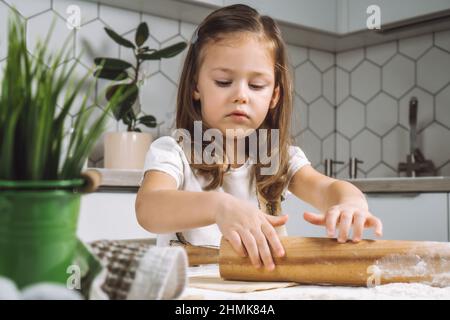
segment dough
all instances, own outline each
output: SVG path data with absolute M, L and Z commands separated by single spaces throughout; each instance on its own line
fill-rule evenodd
M 299 285 L 294 282 L 264 282 L 242 281 L 237 281 L 225 280 L 220 277 L 219 267 L 216 263 L 215 265 L 206 265 L 195 267 L 189 267 L 187 271 L 188 276 L 189 288 L 205 289 L 225 292 L 240 293 L 245 293 L 289 287 Z
M 263 282 L 241 281 L 237 281 L 225 280 L 217 276 L 210 275 L 212 276 L 193 276 L 189 278 L 189 287 L 194 288 L 213 290 L 227 292 L 242 293 L 246 293 L 258 291 L 275 289 L 280 288 L 284 288 L 299 285 L 294 282 Z

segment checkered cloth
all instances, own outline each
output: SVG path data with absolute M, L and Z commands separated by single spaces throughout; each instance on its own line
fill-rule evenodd
M 187 284 L 186 272 L 187 268 L 187 256 L 185 251 L 179 247 L 156 247 L 151 242 L 143 240 L 100 240 L 89 244 L 93 252 L 102 262 L 106 266 L 107 271 L 105 280 L 101 286 L 101 290 L 111 299 L 176 299 L 180 297 Z

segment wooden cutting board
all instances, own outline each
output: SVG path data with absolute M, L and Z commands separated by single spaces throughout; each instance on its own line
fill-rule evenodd
M 286 253 L 283 258 L 274 258 L 276 268 L 272 272 L 262 268 L 256 269 L 251 263 L 248 257 L 242 258 L 235 253 L 228 241 L 223 238 L 219 249 L 190 246 L 185 247 L 188 254 L 190 265 L 213 263 L 219 263 L 220 274 L 222 278 L 232 280 L 259 281 L 282 281 L 312 284 L 347 285 L 356 286 L 370 286 L 398 282 L 419 282 L 439 286 L 450 286 L 450 243 L 442 242 L 381 240 L 363 240 L 358 243 L 349 242 L 342 244 L 333 239 L 325 238 L 281 237 L 281 241 Z

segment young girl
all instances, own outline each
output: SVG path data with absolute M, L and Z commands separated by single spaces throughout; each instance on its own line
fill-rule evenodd
M 315 225 L 325 225 L 328 237 L 338 235 L 338 242 L 346 242 L 352 227 L 354 243 L 360 241 L 365 227 L 374 227 L 377 237 L 382 235 L 382 223 L 370 213 L 363 193 L 351 184 L 325 176 L 315 170 L 299 147 L 291 145 L 289 129 L 292 109 L 292 86 L 287 63 L 286 48 L 277 25 L 270 17 L 260 15 L 253 8 L 243 5 L 232 5 L 214 11 L 199 25 L 191 41 L 180 79 L 177 103 L 176 127 L 191 136 L 195 136 L 196 124 L 201 120 L 203 134 L 210 128 L 222 133 L 227 143 L 218 143 L 223 149 L 222 157 L 214 158 L 225 160 L 212 163 L 195 162 L 190 146 L 196 148 L 198 144 L 171 136 L 164 136 L 154 141 L 147 154 L 143 179 L 136 200 L 137 219 L 142 227 L 157 234 L 158 245 L 169 245 L 175 241 L 197 245 L 219 246 L 221 236 L 228 240 L 236 252 L 242 256 L 248 256 L 255 267 L 263 265 L 269 270 L 274 270 L 273 257 L 282 257 L 285 253 L 279 238 L 288 215 L 280 215 L 280 203 L 289 192 L 323 212 L 319 214 L 304 212 L 304 219 Z M 237 150 L 238 142 L 249 142 L 249 134 L 262 129 L 269 133 L 266 140 L 271 160 L 277 159 L 276 169 L 270 174 L 262 173 L 267 167 L 256 155 L 261 150 L 253 151 L 245 144 L 245 151 Z M 202 140 L 200 152 L 207 150 Z M 233 129 L 244 134 L 229 134 Z M 240 157 L 245 160 L 243 164 L 236 160 Z M 257 135 L 258 140 L 265 139 Z

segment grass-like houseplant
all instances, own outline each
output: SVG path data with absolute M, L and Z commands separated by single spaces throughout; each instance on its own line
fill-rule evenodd
M 139 104 L 139 90 L 144 80 L 141 71 L 142 66 L 146 61 L 168 59 L 181 53 L 186 47 L 187 43 L 182 41 L 158 50 L 150 48 L 145 44 L 150 35 L 147 23 L 143 22 L 138 25 L 135 33 L 134 42 L 127 40 L 111 29 L 105 28 L 106 34 L 119 45 L 133 52 L 134 59 L 130 62 L 120 59 L 104 57 L 98 57 L 94 59 L 97 69 L 95 73 L 99 78 L 107 79 L 113 81 L 106 91 L 106 99 L 109 101 L 116 91 L 120 89 L 128 93 L 128 98 L 123 100 L 114 112 L 114 117 L 125 124 L 128 132 L 110 132 L 105 135 L 104 166 L 111 169 L 142 169 L 144 164 L 144 158 L 152 139 L 151 134 L 142 132 L 141 127 L 153 128 L 157 126 L 156 118 L 152 115 L 145 115 L 139 116 L 135 106 Z
M 92 72 L 79 81 L 74 78 L 75 63 L 61 64 L 68 59 L 69 55 L 66 45 L 56 54 L 49 54 L 46 49 L 47 39 L 36 46 L 33 58 L 27 51 L 25 28 L 24 23 L 14 14 L 9 23 L 7 59 L 3 77 L 0 81 L 0 276 L 5 276 L 14 280 L 20 288 L 31 283 L 46 281 L 65 283 L 69 275 L 66 270 L 71 264 L 74 257 L 77 240 L 76 233 L 81 194 L 86 181 L 83 177 L 83 165 L 91 149 L 104 130 L 107 113 L 125 97 L 120 90 L 111 98 L 103 113 L 95 119 L 91 118 L 93 110 L 86 107 L 89 94 L 84 88 Z M 77 95 L 84 95 L 84 99 L 69 134 L 64 126 Z M 61 108 L 57 108 L 57 101 L 66 90 Z M 67 149 L 62 147 L 68 133 L 70 138 Z

